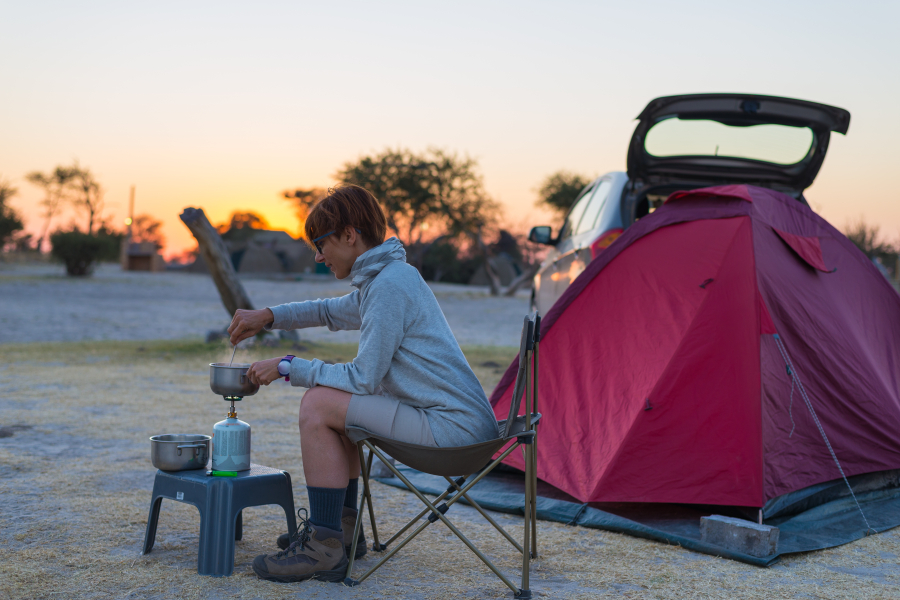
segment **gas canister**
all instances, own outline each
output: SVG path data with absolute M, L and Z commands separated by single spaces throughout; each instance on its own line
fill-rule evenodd
M 212 467 L 213 471 L 244 471 L 250 469 L 251 439 L 251 429 L 249 424 L 238 419 L 234 413 L 230 413 L 228 418 L 215 424 L 213 440 Z

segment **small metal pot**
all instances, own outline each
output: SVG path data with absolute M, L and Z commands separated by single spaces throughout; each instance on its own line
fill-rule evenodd
M 164 434 L 150 437 L 151 445 L 151 461 L 154 467 L 166 471 L 176 471 L 206 468 L 210 453 L 210 444 L 211 436 L 199 434 Z
M 210 363 L 210 387 L 215 394 L 227 397 L 241 397 L 254 395 L 259 389 L 259 385 L 251 383 L 246 376 L 251 364 Z

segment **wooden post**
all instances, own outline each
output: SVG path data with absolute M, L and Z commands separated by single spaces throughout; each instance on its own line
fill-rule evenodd
M 184 210 L 180 217 L 198 242 L 200 252 L 211 274 L 228 314 L 233 316 L 237 309 L 254 309 L 249 298 L 235 271 L 229 254 L 224 242 L 216 230 L 209 221 L 202 209 L 188 207 Z

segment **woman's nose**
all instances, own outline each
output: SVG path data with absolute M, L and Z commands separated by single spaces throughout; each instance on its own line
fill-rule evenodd
M 315 255 L 315 262 L 320 263 L 324 263 L 325 259 L 323 255 L 319 252 L 317 251 Z

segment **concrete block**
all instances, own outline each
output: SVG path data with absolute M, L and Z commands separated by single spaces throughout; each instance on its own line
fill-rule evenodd
M 779 534 L 779 528 L 766 525 L 762 525 L 746 520 L 716 515 L 702 517 L 700 525 L 701 541 L 722 547 L 729 550 L 758 557 L 770 556 L 777 553 Z

